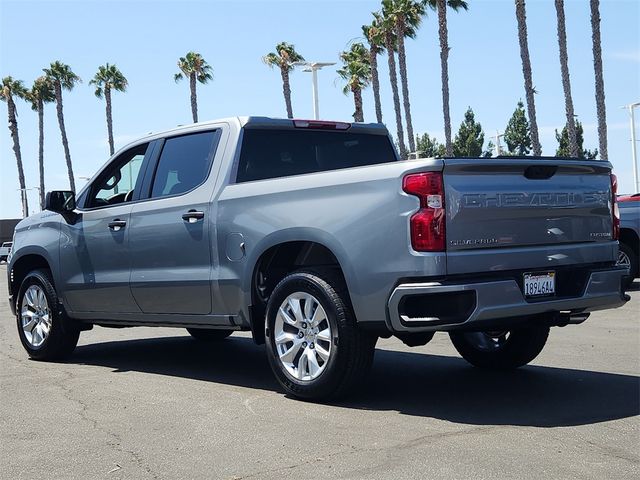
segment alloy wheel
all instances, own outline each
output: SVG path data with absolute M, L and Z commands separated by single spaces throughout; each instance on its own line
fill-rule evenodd
M 24 294 L 21 307 L 21 321 L 24 337 L 31 347 L 36 348 L 42 346 L 50 333 L 51 327 L 52 316 L 44 290 L 39 285 L 32 285 L 27 288 Z
M 304 292 L 295 292 L 286 297 L 280 306 L 276 316 L 273 335 L 279 360 L 289 374 L 299 381 L 313 381 L 323 373 L 332 353 L 333 347 L 332 330 L 324 308 L 314 296 Z
M 629 268 L 631 267 L 631 261 L 629 256 L 624 251 L 620 250 L 619 249 L 616 265 L 619 266 L 623 266 Z

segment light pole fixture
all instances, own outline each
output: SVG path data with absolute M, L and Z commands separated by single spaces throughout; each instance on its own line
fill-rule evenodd
M 631 193 L 640 193 L 640 185 L 638 176 L 637 155 L 637 151 L 635 129 L 634 108 L 640 106 L 640 102 L 636 102 L 620 107 L 628 110 L 630 119 L 631 139 L 632 160 L 633 164 L 634 187 L 635 191 Z
M 317 75 L 317 71 L 321 69 L 326 66 L 330 66 L 335 65 L 335 62 L 315 62 L 300 61 L 296 62 L 293 62 L 292 65 L 297 66 L 304 67 L 302 71 L 305 72 L 312 72 L 312 85 L 313 105 L 314 119 L 319 120 L 319 103 L 318 94 Z

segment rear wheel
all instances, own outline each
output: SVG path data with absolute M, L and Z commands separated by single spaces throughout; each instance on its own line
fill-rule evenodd
M 343 396 L 354 388 L 366 375 L 372 363 L 377 337 L 358 329 L 344 282 L 339 274 L 330 270 L 297 271 L 285 277 L 274 289 L 267 306 L 267 351 L 270 365 L 278 381 L 288 394 L 304 399 L 321 400 Z
M 187 328 L 187 330 L 191 336 L 197 340 L 202 341 L 219 341 L 225 339 L 233 333 L 233 330 L 209 329 Z
M 17 325 L 20 339 L 23 346 L 32 359 L 49 361 L 62 359 L 70 355 L 77 345 L 80 330 L 58 309 L 58 298 L 51 277 L 51 273 L 47 270 L 36 270 L 28 273 L 21 285 L 16 301 L 16 309 Z
M 528 327 L 505 331 L 459 332 L 450 332 L 450 337 L 454 346 L 463 358 L 474 366 L 492 369 L 513 369 L 527 364 L 537 357 L 545 346 L 549 332 L 549 327 L 542 326 Z

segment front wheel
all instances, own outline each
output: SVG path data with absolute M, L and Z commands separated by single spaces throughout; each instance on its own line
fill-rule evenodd
M 266 322 L 267 350 L 270 365 L 277 379 L 286 392 L 296 397 L 311 400 L 325 400 L 345 395 L 365 377 L 372 363 L 377 337 L 358 329 L 344 282 L 339 274 L 328 269 L 315 271 L 299 271 L 288 275 L 276 286 L 268 302 Z
M 474 366 L 491 369 L 513 369 L 527 364 L 539 355 L 546 343 L 550 327 L 542 326 L 525 327 L 507 331 L 452 332 L 450 332 L 450 337 L 454 346 L 463 358 Z
M 16 301 L 16 309 L 17 325 L 20 339 L 23 346 L 31 358 L 46 361 L 60 360 L 71 354 L 77 344 L 79 336 L 79 330 L 58 308 L 58 299 L 49 270 L 36 270 L 27 274 L 21 285 Z

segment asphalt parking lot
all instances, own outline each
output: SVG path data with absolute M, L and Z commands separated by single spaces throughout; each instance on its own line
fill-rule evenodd
M 622 309 L 596 313 L 584 325 L 553 329 L 545 351 L 529 366 L 511 373 L 489 373 L 472 368 L 457 356 L 446 335 L 438 334 L 428 346 L 410 349 L 396 339 L 380 340 L 370 380 L 356 397 L 332 406 L 300 402 L 284 396 L 270 373 L 263 347 L 255 346 L 247 334 L 237 334 L 218 344 L 202 344 L 192 340 L 184 330 L 164 328 L 96 329 L 82 334 L 74 356 L 66 363 L 48 364 L 29 360 L 21 347 L 6 300 L 6 265 L 0 268 L 0 439 L 1 477 L 7 479 L 169 478 L 254 479 L 368 478 L 519 479 L 562 478 L 627 479 L 640 477 L 640 292 L 637 281 L 630 302 Z

